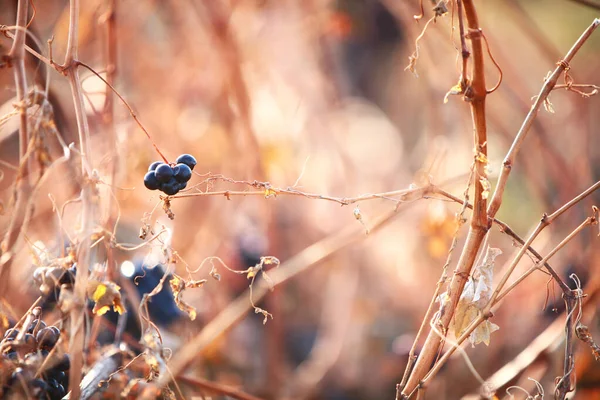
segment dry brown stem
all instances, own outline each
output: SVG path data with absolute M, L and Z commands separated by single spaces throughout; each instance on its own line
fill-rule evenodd
M 397 203 L 409 201 L 415 198 L 420 198 L 428 193 L 432 190 L 433 185 L 429 185 L 424 187 L 403 189 L 386 192 L 370 194 L 365 194 L 354 197 L 336 197 L 320 194 L 310 193 L 301 191 L 293 187 L 284 188 L 274 187 L 268 182 L 235 181 L 220 177 L 214 179 L 221 179 L 231 183 L 242 184 L 255 188 L 259 188 L 262 190 L 250 190 L 242 191 L 228 190 L 185 193 L 170 197 L 171 200 L 181 198 L 209 196 L 223 196 L 229 198 L 235 196 L 262 196 L 268 198 L 280 195 L 287 195 L 304 197 L 310 199 L 331 201 L 344 206 L 364 201 L 376 199 L 383 199 L 396 202 Z
M 79 147 L 82 154 L 81 160 L 82 180 L 81 201 L 82 205 L 81 218 L 81 239 L 77 254 L 78 267 L 74 287 L 74 295 L 75 301 L 70 312 L 70 329 L 69 352 L 72 356 L 69 374 L 69 386 L 72 398 L 76 399 L 80 397 L 80 385 L 84 362 L 83 355 L 85 337 L 86 293 L 89 273 L 91 249 L 91 236 L 95 221 L 95 212 L 93 202 L 93 184 L 90 179 L 90 165 L 91 159 L 86 158 L 90 155 L 89 138 L 89 128 L 84 103 L 84 98 L 79 75 L 77 59 L 78 55 L 79 13 L 80 7 L 79 0 L 71 0 L 67 49 L 64 64 L 58 68 L 68 77 L 73 99 L 79 138 Z
M 486 195 L 483 193 L 487 190 L 482 184 L 487 181 L 486 165 L 487 161 L 487 136 L 485 110 L 485 101 L 487 94 L 484 71 L 484 56 L 482 38 L 477 15 L 473 2 L 469 0 L 462 0 L 469 30 L 466 35 L 471 41 L 473 60 L 473 76 L 464 94 L 465 100 L 470 102 L 474 130 L 475 164 L 475 195 L 469 232 L 454 274 L 448 289 L 448 301 L 444 308 L 440 310 L 439 317 L 434 323 L 439 331 L 446 333 L 463 289 L 488 229 L 488 222 L 486 210 Z M 405 398 L 416 389 L 427 372 L 438 353 L 442 338 L 436 331 L 430 330 L 421 352 L 405 386 L 397 397 Z
M 491 311 L 492 307 L 496 306 L 500 301 L 510 290 L 500 293 L 501 284 L 498 284 L 488 304 L 477 319 L 475 319 L 459 338 L 457 338 L 453 346 L 439 359 L 420 384 L 425 385 L 430 382 L 444 364 L 459 346 L 467 340 L 472 332 L 483 322 L 488 319 L 493 315 Z M 531 273 L 545 263 L 588 225 L 597 224 L 597 209 L 594 207 L 594 214 L 583 222 L 540 261 L 536 264 L 534 269 L 527 272 Z M 582 195 L 586 193 L 589 195 L 588 190 L 575 198 L 576 202 L 572 201 L 569 207 L 575 204 L 583 199 Z M 503 277 L 501 283 L 506 281 L 513 269 L 511 265 Z M 573 290 L 570 293 L 564 296 L 565 300 L 569 298 L 581 297 L 575 294 Z M 550 215 L 555 218 L 560 215 L 559 211 L 563 210 L 564 207 Z M 520 258 L 526 246 L 523 246 L 515 258 Z M 525 243 L 530 243 L 531 235 Z M 510 289 L 514 288 L 515 284 Z
M 27 211 L 27 204 L 31 190 L 29 178 L 29 159 L 27 150 L 29 142 L 27 107 L 26 99 L 28 87 L 25 66 L 25 50 L 26 28 L 28 12 L 28 0 L 18 0 L 16 31 L 11 49 L 7 57 L 14 70 L 14 77 L 17 96 L 17 106 L 20 118 L 19 131 L 19 169 L 17 175 L 13 197 L 15 204 L 8 229 L 0 247 L 0 293 L 6 293 L 6 286 L 9 280 L 10 269 L 12 264 L 14 247 L 19 237 L 20 229 Z
M 543 265 L 560 287 L 563 292 L 566 293 L 570 292 L 569 288 L 555 270 L 547 262 L 541 263 L 543 258 L 532 246 L 528 246 L 527 251 Z M 504 222 L 496 218 L 491 219 L 500 229 L 504 233 L 510 237 L 520 245 L 525 246 L 525 240 L 517 234 Z M 449 193 L 437 187 L 434 187 L 434 192 L 454 201 L 460 204 L 466 205 L 466 207 L 472 209 L 472 205 Z
M 505 274 L 497 286 L 490 300 L 490 304 L 494 304 L 501 291 L 520 260 L 526 251 L 527 247 L 529 247 L 542 230 L 552 223 L 557 218 L 576 204 L 588 196 L 600 187 L 600 181 L 599 181 L 564 205 L 560 209 L 549 215 L 544 214 L 536 228 L 530 235 L 523 246 L 515 257 Z
M 427 310 L 416 335 L 412 346 L 409 352 L 407 364 L 401 383 L 396 388 L 397 391 L 396 396 L 400 396 L 402 390 L 406 385 L 407 381 L 417 359 L 416 355 L 417 345 L 429 324 L 434 314 L 436 301 L 448 279 L 447 270 L 451 262 L 453 252 L 458 242 L 458 234 L 464 222 L 464 214 L 467 208 L 473 208 L 469 203 L 469 192 L 471 185 L 473 175 L 472 172 L 469 176 L 467 184 L 463 195 L 464 201 L 448 194 L 444 191 L 436 187 L 433 188 L 434 193 L 447 194 L 451 199 L 456 201 L 462 205 L 461 211 L 456 216 L 457 225 L 451 245 L 444 265 L 442 268 L 442 273 L 438 281 Z
M 502 170 L 494 193 L 489 205 L 488 212 L 488 217 L 494 217 L 500 208 L 504 191 L 511 171 L 517 155 L 535 119 L 540 108 L 547 99 L 548 96 L 555 86 L 560 76 L 569 66 L 569 64 L 575 55 L 591 35 L 596 28 L 600 25 L 600 19 L 595 19 L 592 23 L 583 33 L 564 57 L 558 64 L 556 69 L 546 80 L 542 88 L 517 134 L 503 162 Z
M 590 225 L 597 224 L 597 212 L 595 207 L 594 209 L 594 215 L 588 218 L 566 237 L 553 249 L 549 253 L 548 255 L 537 262 L 537 263 L 524 273 L 504 291 L 498 294 L 493 304 L 497 303 L 509 293 L 523 280 L 533 272 L 538 269 L 547 262 L 549 258 L 553 256 L 561 249 L 577 234 L 587 226 Z M 558 282 L 563 292 L 563 297 L 574 297 L 573 290 L 568 287 L 561 279 Z M 511 271 L 510 267 L 505 276 L 506 277 Z M 554 278 L 555 273 L 554 270 L 551 274 Z M 495 290 L 499 291 L 499 287 Z
M 114 92 L 109 89 L 115 85 L 117 58 L 117 43 L 116 10 L 117 5 L 116 0 L 109 0 L 107 10 L 99 20 L 104 23 L 106 30 L 105 50 L 106 52 L 106 80 L 109 87 L 106 92 L 105 99 L 102 110 L 102 118 L 111 157 L 111 184 L 114 185 L 116 181 L 116 177 L 119 165 L 119 153 L 117 147 L 117 138 L 114 121 Z M 112 225 L 116 231 L 118 217 L 113 216 L 113 206 L 118 206 L 114 195 L 110 195 L 108 200 L 107 209 L 108 213 L 108 217 L 105 223 L 105 227 L 109 227 Z M 116 277 L 116 262 L 114 261 L 113 248 L 109 247 L 107 256 L 108 278 L 111 280 Z
M 552 347 L 556 345 L 564 329 L 565 324 L 564 320 L 568 313 L 564 313 L 555 319 L 553 323 L 542 332 L 522 351 L 511 361 L 506 364 L 486 380 L 486 385 L 489 391 L 495 392 L 508 385 L 529 366 L 542 356 L 545 352 L 549 352 Z M 582 311 L 591 311 L 595 306 L 597 298 L 600 293 L 597 280 L 589 284 L 586 290 L 587 296 L 582 299 L 583 306 Z

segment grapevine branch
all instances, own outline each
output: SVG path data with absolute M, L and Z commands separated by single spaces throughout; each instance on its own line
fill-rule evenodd
M 463 0 L 463 5 L 467 21 L 468 30 L 466 37 L 471 40 L 473 63 L 473 77 L 465 90 L 464 97 L 470 104 L 474 130 L 475 162 L 475 194 L 469 232 L 455 271 L 448 289 L 448 304 L 439 314 L 436 324 L 439 331 L 445 333 L 448 329 L 460 296 L 474 263 L 480 248 L 489 228 L 486 210 L 486 199 L 484 183 L 487 183 L 487 132 L 485 112 L 485 101 L 487 94 L 484 71 L 484 55 L 481 31 L 476 11 L 472 0 Z M 438 352 L 443 338 L 431 329 L 415 364 L 410 374 L 405 387 L 397 394 L 396 398 L 405 398 L 419 387 L 420 382 L 427 373 Z
M 17 28 L 11 49 L 7 57 L 14 70 L 14 77 L 17 95 L 17 106 L 20 118 L 19 125 L 19 165 L 13 197 L 15 201 L 14 211 L 11 217 L 8 229 L 0 247 L 0 293 L 6 293 L 6 287 L 13 257 L 13 250 L 19 236 L 21 225 L 25 217 L 27 209 L 27 203 L 30 196 L 31 188 L 29 177 L 29 159 L 27 150 L 29 142 L 27 107 L 26 96 L 28 87 L 25 66 L 25 49 L 26 29 L 28 10 L 28 0 L 19 0 L 17 11 Z
M 483 322 L 488 319 L 494 314 L 491 311 L 492 307 L 496 306 L 504 296 L 510 292 L 516 285 L 516 283 L 500 294 L 501 284 L 497 286 L 488 304 L 481 313 L 479 317 L 473 321 L 460 337 L 456 340 L 455 344 L 438 360 L 434 366 L 423 379 L 418 386 L 425 386 L 436 375 L 444 364 L 454 352 L 458 346 L 465 342 L 473 331 Z M 598 210 L 594 206 L 593 215 L 589 217 L 572 232 L 562 241 L 531 269 L 525 273 L 525 276 L 537 269 L 546 262 L 587 226 L 598 223 Z M 581 195 L 575 198 L 575 202 L 570 202 L 572 206 L 586 197 Z M 562 208 L 551 215 L 555 218 L 561 215 Z M 510 267 L 503 277 L 504 282 L 512 271 Z M 572 290 L 569 296 L 576 297 Z M 523 252 L 524 246 L 516 257 Z M 525 242 L 529 243 L 532 236 Z M 569 298 L 565 294 L 564 298 Z M 584 195 L 587 191 L 582 193 Z M 417 390 L 418 388 L 412 389 Z
M 129 113 L 139 127 L 151 142 L 154 148 L 161 157 L 165 163 L 169 163 L 168 160 L 160 150 L 153 140 L 146 128 L 144 127 L 139 118 L 133 109 L 125 99 L 114 87 L 111 83 L 91 67 L 80 60 L 73 59 L 70 66 L 66 64 L 57 64 L 52 58 L 52 49 L 51 44 L 53 39 L 48 40 L 49 48 L 49 53 L 50 57 L 46 57 L 30 47 L 26 45 L 24 45 L 25 50 L 47 65 L 55 69 L 59 73 L 66 76 L 68 67 L 83 66 L 93 74 L 110 88 L 111 90 L 119 99 L 127 109 Z M 10 38 L 15 39 L 17 35 L 8 31 L 6 27 L 2 27 L 0 30 Z
M 553 72 L 546 80 L 542 88 L 517 134 L 503 162 L 500 176 L 495 190 L 489 205 L 488 212 L 489 217 L 494 217 L 498 211 L 501 205 L 504 191 L 511 171 L 517 155 L 524 142 L 541 106 L 546 102 L 550 93 L 554 88 L 561 74 L 569 67 L 569 63 L 598 26 L 600 23 L 600 19 L 596 18 L 588 28 L 583 33 L 568 52 L 562 61 L 558 62 L 556 69 Z
M 415 337 L 413 344 L 409 352 L 407 364 L 403 378 L 401 382 L 396 389 L 396 396 L 400 396 L 402 390 L 405 386 L 411 371 L 417 359 L 416 354 L 417 345 L 429 324 L 435 310 L 436 300 L 441 292 L 442 288 L 446 283 L 448 278 L 447 274 L 447 270 L 451 262 L 453 252 L 457 245 L 458 239 L 458 234 L 460 229 L 464 223 L 464 215 L 467 208 L 472 205 L 469 204 L 469 192 L 472 180 L 472 173 L 469 176 L 467 184 L 463 194 L 465 200 L 464 201 L 451 195 L 451 200 L 456 200 L 462 207 L 456 218 L 457 224 L 450 248 L 447 255 L 446 261 L 442 269 L 442 273 L 436 285 L 436 288 L 430 302 L 427 310 Z M 434 193 L 442 194 L 446 192 L 434 187 Z M 473 171 L 471 166 L 471 172 Z
M 553 323 L 549 326 L 532 341 L 530 345 L 526 348 L 510 362 L 506 364 L 486 380 L 486 385 L 490 391 L 495 392 L 506 386 L 523 372 L 527 367 L 531 365 L 553 346 L 559 340 L 565 325 L 564 320 L 568 313 L 564 313 L 555 319 Z M 587 285 L 586 290 L 586 296 L 582 300 L 582 312 L 591 311 L 595 308 L 597 299 L 600 293 L 600 287 L 597 279 Z
M 81 241 L 77 252 L 78 264 L 78 271 L 75 278 L 74 290 L 75 302 L 70 312 L 71 333 L 69 343 L 69 352 L 72 356 L 71 367 L 69 373 L 69 389 L 71 393 L 71 398 L 78 399 L 81 394 L 80 385 L 84 361 L 83 355 L 85 336 L 86 294 L 89 272 L 91 252 L 91 235 L 95 224 L 94 185 L 88 174 L 88 166 L 92 160 L 90 159 L 89 128 L 85 109 L 83 92 L 77 64 L 78 51 L 79 17 L 80 5 L 79 0 L 70 0 L 69 25 L 67 47 L 64 64 L 56 67 L 66 75 L 70 84 L 78 130 L 79 140 L 79 147 L 82 154 L 81 161 L 82 176 L 81 201 L 82 205 L 81 220 Z
M 500 229 L 504 233 L 510 237 L 520 245 L 524 247 L 526 243 L 524 239 L 520 237 L 517 233 L 512 230 L 508 224 L 496 218 L 491 219 Z M 543 265 L 556 282 L 564 293 L 568 293 L 571 289 L 566 284 L 557 272 L 546 262 Z M 433 191 L 449 199 L 461 204 L 465 204 L 463 200 L 437 187 L 434 187 Z M 540 262 L 544 258 L 530 245 L 527 245 L 527 251 Z M 472 209 L 472 204 L 466 203 L 466 207 Z

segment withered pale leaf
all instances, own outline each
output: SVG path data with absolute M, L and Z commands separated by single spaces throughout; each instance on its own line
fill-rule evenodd
M 483 262 L 475 267 L 472 276 L 466 284 L 461 295 L 452 323 L 455 336 L 460 337 L 474 320 L 478 318 L 482 311 L 487 305 L 491 298 L 493 291 L 492 285 L 493 281 L 493 271 L 496 257 L 503 253 L 500 249 L 488 247 Z M 469 340 L 473 346 L 482 342 L 489 346 L 491 333 L 492 333 L 500 328 L 488 320 L 479 325 L 470 335 Z
M 448 101 L 450 95 L 457 95 L 464 94 L 465 88 L 463 84 L 463 79 L 461 78 L 458 83 L 449 90 L 444 97 L 444 103 L 445 105 Z
M 481 194 L 482 199 L 486 200 L 489 196 L 491 185 L 488 179 L 483 177 L 479 179 L 483 190 Z

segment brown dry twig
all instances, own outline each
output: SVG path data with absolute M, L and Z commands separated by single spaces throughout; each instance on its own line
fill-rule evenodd
M 471 173 L 468 178 L 466 187 L 463 194 L 464 201 L 451 195 L 451 200 L 456 200 L 458 203 L 463 205 L 460 211 L 456 216 L 456 227 L 450 247 L 448 251 L 446 261 L 442 269 L 442 273 L 430 302 L 427 310 L 415 337 L 413 344 L 409 352 L 407 364 L 401 383 L 396 386 L 396 396 L 399 397 L 406 384 L 410 373 L 417 359 L 416 355 L 417 345 L 430 321 L 433 316 L 435 304 L 444 284 L 447 282 L 447 269 L 451 262 L 453 252 L 458 242 L 458 233 L 465 221 L 464 216 L 466 210 L 469 206 L 472 207 L 469 203 L 469 191 L 471 187 L 473 172 L 473 167 L 471 167 Z M 445 194 L 446 192 L 436 187 L 433 188 L 434 193 Z
M 409 63 L 404 70 L 408 70 L 416 76 L 418 77 L 418 74 L 416 72 L 416 67 L 417 61 L 419 57 L 419 42 L 424 36 L 427 30 L 430 23 L 435 20 L 436 16 L 433 16 L 428 20 L 423 29 L 415 41 L 415 51 L 409 57 Z
M 326 195 L 304 192 L 293 187 L 282 188 L 273 186 L 268 182 L 235 180 L 219 175 L 211 175 L 199 184 L 195 185 L 195 188 L 205 182 L 207 186 L 207 191 L 201 191 L 176 195 L 168 197 L 169 201 L 181 198 L 209 196 L 223 196 L 229 199 L 234 196 L 263 196 L 266 198 L 273 198 L 279 195 L 285 195 L 298 196 L 310 199 L 331 201 L 344 206 L 364 201 L 376 199 L 382 199 L 395 202 L 397 204 L 414 200 L 420 198 L 424 195 L 431 192 L 433 185 L 430 184 L 423 187 L 414 187 L 386 192 L 370 194 L 365 194 L 353 197 L 335 197 Z M 212 191 L 212 182 L 219 180 L 234 184 L 239 184 L 261 190 L 247 190 L 243 191 L 227 190 Z
M 504 222 L 496 218 L 493 218 L 493 223 L 499 227 L 501 232 L 509 236 L 510 237 L 521 246 L 525 246 L 525 240 L 522 238 L 515 232 Z M 546 262 L 542 264 L 553 278 L 559 285 L 562 291 L 566 293 L 570 291 L 569 287 L 564 282 L 557 272 Z M 460 204 L 466 204 L 466 208 L 472 209 L 472 205 L 449 193 L 435 186 L 434 192 Z M 543 258 L 530 244 L 526 249 L 539 263 Z
M 471 41 L 473 61 L 473 76 L 468 87 L 466 88 L 464 97 L 470 105 L 474 130 L 475 166 L 475 194 L 473 208 L 468 235 L 456 268 L 448 289 L 448 303 L 440 312 L 435 323 L 439 331 L 446 334 L 463 289 L 474 263 L 480 248 L 489 228 L 486 211 L 487 195 L 488 188 L 483 184 L 487 182 L 487 130 L 485 112 L 485 101 L 487 93 L 485 78 L 483 47 L 478 17 L 473 2 L 469 0 L 463 0 L 463 5 L 467 21 L 468 29 L 467 38 Z M 420 387 L 420 382 L 427 373 L 439 350 L 442 339 L 434 330 L 430 330 L 421 352 L 410 374 L 405 386 L 396 398 L 406 398 Z
M 572 91 L 579 94 L 584 98 L 588 98 L 597 94 L 600 90 L 600 86 L 592 84 L 577 84 L 571 83 L 569 84 L 557 84 L 553 90 L 560 89 L 564 89 L 568 91 Z M 585 92 L 581 89 L 587 89 L 591 91 Z
M 486 380 L 486 386 L 492 392 L 496 392 L 506 386 L 537 360 L 543 357 L 544 354 L 549 352 L 551 348 L 555 346 L 560 337 L 564 331 L 566 312 L 554 319 L 556 320 L 542 332 L 523 350 L 510 362 L 507 363 Z M 600 294 L 600 287 L 597 280 L 593 281 L 586 288 L 587 297 L 582 299 L 583 305 L 582 311 L 588 311 L 593 309 Z
M 21 225 L 25 217 L 29 195 L 31 190 L 29 172 L 29 165 L 31 157 L 26 156 L 29 142 L 29 134 L 26 96 L 28 88 L 27 77 L 25 69 L 25 51 L 26 29 L 28 10 L 28 0 L 18 0 L 16 30 L 12 46 L 6 58 L 14 71 L 14 78 L 17 95 L 17 102 L 15 106 L 19 112 L 19 167 L 13 194 L 15 203 L 8 229 L 0 246 L 0 293 L 5 294 L 13 258 L 13 251 L 19 236 Z
M 521 278 L 502 293 L 500 291 L 503 285 L 514 268 L 515 260 L 520 259 L 525 250 L 525 246 L 523 246 L 513 261 L 493 293 L 488 304 L 482 311 L 479 317 L 475 319 L 459 338 L 455 341 L 456 345 L 461 345 L 480 324 L 493 316 L 491 309 L 499 303 L 502 298 L 512 291 Z M 594 206 L 593 215 L 588 218 L 562 241 L 531 269 L 526 272 L 524 276 L 528 275 L 546 262 L 587 226 L 597 224 L 597 210 Z M 436 363 L 420 384 L 422 386 L 430 382 L 440 369 L 454 352 L 457 346 L 452 346 Z M 592 192 L 588 189 L 566 205 L 549 216 L 544 216 L 539 224 L 543 224 L 544 220 L 549 218 L 552 221 L 573 205 L 582 200 Z M 565 300 L 570 297 L 574 299 L 581 296 L 573 291 L 569 295 L 564 295 Z M 526 241 L 527 246 L 531 241 L 533 235 L 537 236 L 537 228 Z M 593 186 L 600 187 L 600 182 Z M 411 392 L 407 397 L 412 396 Z M 416 387 L 413 392 L 417 390 Z
M 488 216 L 492 218 L 495 216 L 501 206 L 503 194 L 516 157 L 535 119 L 540 108 L 545 102 L 548 96 L 555 86 L 560 76 L 567 67 L 569 63 L 588 39 L 594 31 L 600 24 L 600 19 L 595 19 L 592 23 L 583 33 L 567 53 L 550 76 L 546 79 L 544 84 L 516 136 L 503 162 L 500 176 L 488 208 Z

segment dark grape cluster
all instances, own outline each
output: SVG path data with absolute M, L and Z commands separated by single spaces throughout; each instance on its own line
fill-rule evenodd
M 183 154 L 178 157 L 174 166 L 158 161 L 152 163 L 149 168 L 144 178 L 144 185 L 151 190 L 159 190 L 170 196 L 176 194 L 185 188 L 192 175 L 192 171 L 197 163 L 195 158 L 191 155 L 187 154 Z
M 0 398 L 15 396 L 19 398 L 43 399 L 56 400 L 61 399 L 65 396 L 68 389 L 68 374 L 70 366 L 70 360 L 68 354 L 63 354 L 59 351 L 52 351 L 60 338 L 61 332 L 56 326 L 48 326 L 40 319 L 36 319 L 29 324 L 24 333 L 15 328 L 8 329 L 0 343 L 1 354 L 0 358 L 1 374 Z

